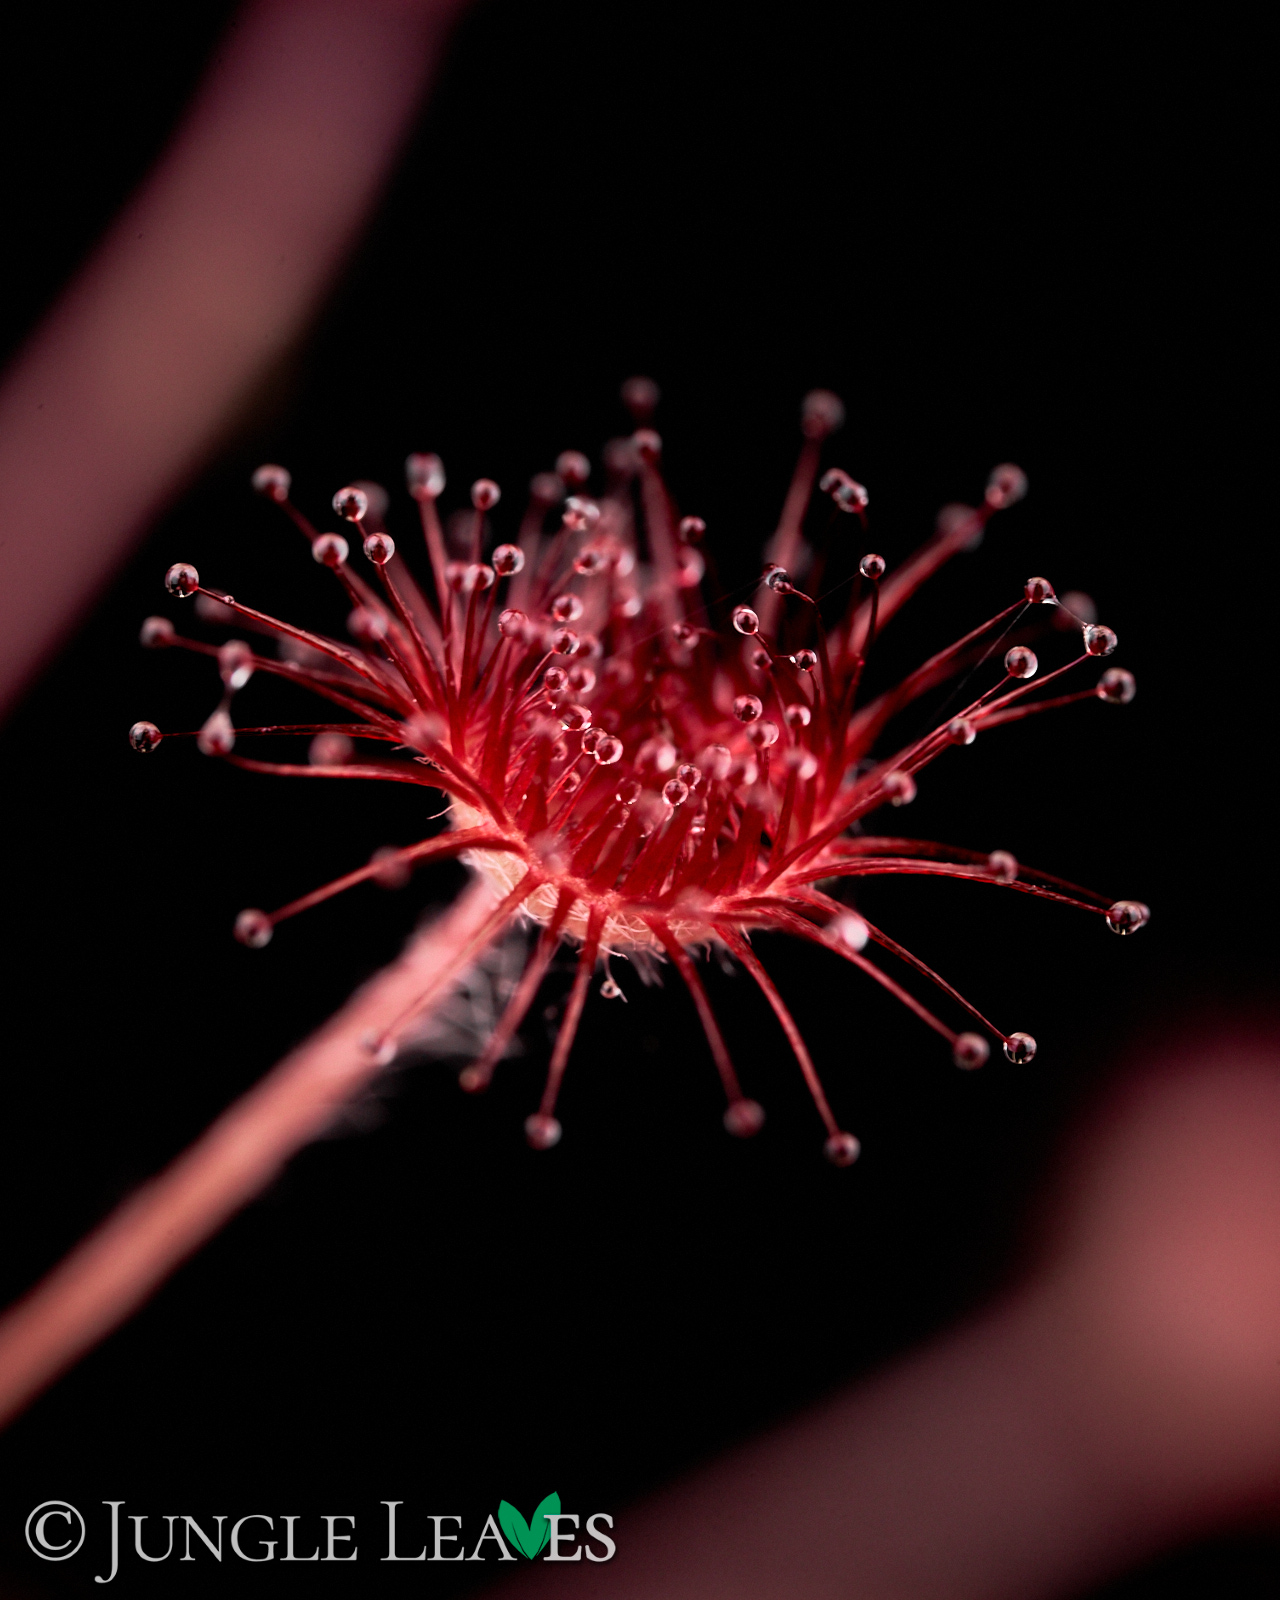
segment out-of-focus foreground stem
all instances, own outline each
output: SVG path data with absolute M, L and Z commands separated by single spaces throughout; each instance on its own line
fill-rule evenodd
M 221 46 L 202 90 L 160 162 L 0 385 L 0 585 L 7 623 L 0 633 L 0 712 L 7 708 L 107 581 L 135 538 L 202 464 L 255 386 L 295 341 L 317 308 L 376 200 L 463 0 L 254 0 Z
M 1066 1170 L 1055 1243 L 1021 1287 L 997 1305 L 851 1390 L 713 1462 L 616 1519 L 617 1558 L 606 1563 L 532 1564 L 506 1594 L 518 1600 L 1055 1600 L 1076 1594 L 1171 1545 L 1274 1514 L 1280 1502 L 1280 1052 L 1272 1034 L 1253 1039 L 1238 1024 L 1235 1035 L 1174 1053 L 1109 1099 Z M 585 1542 L 582 1530 L 565 1523 L 566 1552 Z
M 490 888 L 477 881 L 447 911 L 414 939 L 401 958 L 357 992 L 343 1009 L 230 1108 L 170 1167 L 132 1196 L 21 1301 L 0 1318 L 0 1425 L 8 1421 L 59 1375 L 135 1311 L 177 1265 L 209 1239 L 241 1207 L 268 1186 L 295 1152 L 330 1127 L 343 1108 L 379 1074 L 367 1042 L 420 998 L 426 1007 L 443 999 L 455 977 L 493 935 L 495 900 Z

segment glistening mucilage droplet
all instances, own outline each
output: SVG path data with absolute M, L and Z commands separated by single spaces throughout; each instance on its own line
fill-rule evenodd
M 964 1070 L 974 1070 L 981 1067 L 987 1062 L 990 1052 L 988 1042 L 976 1033 L 966 1032 L 958 1035 L 953 1048 L 953 1058 L 956 1065 Z
M 1150 910 L 1145 904 L 1135 901 L 1126 900 L 1116 902 L 1109 908 L 1106 914 L 1107 923 L 1113 932 L 1122 935 L 1128 935 L 1140 930 L 1150 919 Z
M 759 630 L 759 618 L 756 612 L 747 606 L 739 606 L 734 609 L 732 616 L 733 627 L 740 633 L 748 636 L 757 634 Z

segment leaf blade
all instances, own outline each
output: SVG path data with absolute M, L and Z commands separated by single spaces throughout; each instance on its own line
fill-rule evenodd
M 550 1540 L 550 1525 L 546 1519 L 548 1514 L 557 1515 L 561 1513 L 561 1501 L 557 1492 L 552 1492 L 537 1506 L 530 1523 L 530 1531 L 534 1539 L 538 1541 L 535 1555 L 540 1554 Z
M 504 1499 L 500 1503 L 498 1510 L 498 1520 L 509 1542 L 523 1555 L 528 1559 L 532 1559 L 541 1549 L 541 1544 L 535 1549 L 535 1539 L 532 1531 L 522 1515 L 512 1504 Z M 543 1529 L 550 1532 L 544 1518 Z

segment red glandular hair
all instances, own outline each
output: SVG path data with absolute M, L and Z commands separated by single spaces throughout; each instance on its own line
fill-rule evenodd
M 618 997 L 608 958 L 669 959 L 692 995 L 726 1094 L 728 1131 L 744 1137 L 762 1126 L 763 1109 L 743 1093 L 698 971 L 697 955 L 715 946 L 749 971 L 776 1014 L 826 1128 L 826 1156 L 840 1166 L 853 1162 L 860 1146 L 834 1116 L 799 1028 L 751 947 L 754 929 L 779 930 L 824 946 L 884 986 L 949 1043 L 958 1066 L 980 1067 L 994 1035 L 1012 1061 L 1030 1061 L 1037 1047 L 1029 1034 L 1004 1034 L 926 965 L 827 891 L 839 880 L 878 874 L 928 874 L 977 880 L 1098 912 L 1118 934 L 1136 930 L 1149 916 L 1140 902 L 1108 900 L 996 854 L 862 830 L 872 812 L 911 801 L 917 774 L 947 748 L 1001 724 L 1085 697 L 1121 704 L 1133 696 L 1133 677 L 1113 667 L 1090 687 L 1031 700 L 1031 692 L 1116 647 L 1115 634 L 1067 613 L 1046 579 L 1031 578 L 1013 602 L 874 699 L 859 696 L 864 663 L 878 630 L 952 554 L 977 542 L 989 517 L 1025 493 L 1025 476 L 1013 465 L 995 468 L 980 507 L 947 507 L 931 540 L 894 570 L 868 552 L 852 578 L 823 595 L 824 549 L 804 537 L 811 499 L 829 497 L 828 517 L 865 533 L 867 492 L 839 468 L 819 476 L 822 446 L 843 420 L 837 397 L 818 390 L 802 406 L 803 446 L 757 591 L 734 608 L 706 597 L 701 519 L 680 515 L 660 473 L 661 440 L 647 425 L 605 449 L 605 491 L 589 498 L 590 463 L 572 450 L 535 479 L 516 543 L 489 544 L 489 518 L 501 491 L 482 478 L 451 551 L 437 512 L 446 477 L 436 456 L 410 456 L 406 477 L 421 514 L 432 593 L 420 588 L 384 526 L 385 496 L 372 485 L 341 488 L 332 505 L 362 544 L 367 576 L 352 567 L 347 537 L 317 531 L 289 499 L 289 473 L 272 465 L 255 473 L 255 488 L 285 509 L 351 601 L 349 644 L 282 622 L 202 585 L 193 567 L 179 563 L 165 577 L 172 596 L 201 595 L 204 612 L 278 640 L 280 655 L 262 654 L 240 639 L 217 647 L 178 637 L 164 617 L 144 624 L 143 643 L 180 646 L 217 657 L 225 695 L 197 736 L 202 751 L 257 773 L 412 783 L 448 795 L 452 828 L 373 861 L 273 912 L 242 912 L 235 933 L 247 946 L 265 945 L 278 923 L 368 878 L 387 882 L 424 862 L 459 855 L 493 884 L 498 903 L 474 945 L 476 956 L 519 916 L 541 926 L 531 957 L 485 1049 L 461 1076 L 469 1090 L 488 1084 L 562 942 L 578 947 L 576 973 L 538 1110 L 525 1122 L 529 1143 L 544 1149 L 560 1138 L 556 1099 L 593 974 L 604 963 L 603 994 Z M 255 671 L 275 674 L 307 688 L 344 712 L 344 721 L 235 729 L 230 702 Z M 989 685 L 901 749 L 876 754 L 888 723 L 921 695 L 963 672 Z M 1043 679 L 1026 644 L 1000 648 L 1037 608 L 1080 634 L 1081 654 Z M 955 1030 L 867 956 L 876 945 L 940 990 L 973 1031 Z M 311 741 L 306 765 L 253 759 L 238 752 L 248 734 L 301 736 Z M 623 392 L 643 425 L 657 396 L 652 385 L 633 379 Z M 407 1012 L 369 1046 L 389 1058 L 415 1017 Z M 135 749 L 154 750 L 161 732 L 144 722 L 130 732 Z

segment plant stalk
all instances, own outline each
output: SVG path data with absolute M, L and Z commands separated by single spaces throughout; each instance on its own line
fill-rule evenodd
M 333 1017 L 220 1116 L 192 1146 L 124 1202 L 22 1299 L 0 1317 L 0 1427 L 6 1424 L 83 1355 L 136 1311 L 176 1268 L 274 1180 L 294 1153 L 329 1128 L 343 1108 L 383 1070 L 367 1043 L 421 999 L 424 1012 L 447 996 L 451 983 L 504 926 L 508 913 L 495 917 L 495 894 L 477 879 L 446 912 L 416 936 L 399 959 L 368 982 Z

